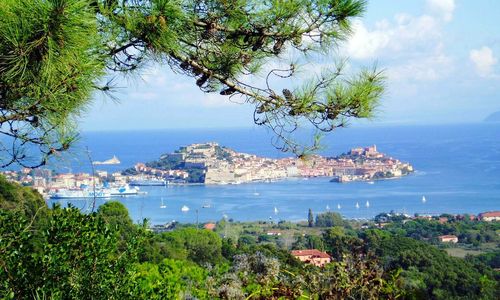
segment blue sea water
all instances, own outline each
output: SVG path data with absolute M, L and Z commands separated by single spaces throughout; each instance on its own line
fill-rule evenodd
M 463 124 L 450 125 L 346 128 L 325 138 L 324 143 L 327 147 L 321 154 L 332 156 L 348 151 L 352 147 L 376 144 L 379 151 L 412 164 L 416 170 L 414 174 L 400 179 L 380 181 L 370 184 L 359 182 L 341 184 L 329 182 L 329 178 L 293 179 L 270 183 L 252 183 L 239 185 L 143 187 L 149 194 L 116 199 L 126 205 L 133 220 L 138 221 L 147 218 L 155 225 L 173 220 L 185 222 L 219 221 L 224 215 L 237 221 L 264 220 L 290 220 L 294 221 L 306 219 L 309 207 L 316 213 L 325 211 L 327 207 L 349 218 L 370 218 L 381 212 L 397 211 L 410 214 L 469 213 L 476 214 L 483 211 L 500 210 L 500 124 Z M 116 171 L 131 167 L 136 163 L 157 159 L 161 154 L 171 152 L 184 145 L 199 142 L 215 141 L 238 151 L 276 158 L 290 156 L 275 149 L 271 144 L 272 135 L 261 128 L 247 129 L 213 130 L 171 130 L 116 132 L 85 132 L 76 148 L 64 158 L 52 163 L 53 167 L 65 172 L 90 171 L 90 163 L 84 150 L 87 146 L 93 160 L 104 160 L 116 155 L 123 163 L 115 166 L 97 166 L 98 170 Z M 85 211 L 92 207 L 88 200 L 54 201 L 65 205 L 69 202 Z M 180 212 L 183 205 L 190 207 L 190 212 Z M 167 208 L 160 209 L 162 197 Z M 422 195 L 426 197 L 426 203 L 421 202 Z M 206 204 L 210 204 L 211 208 L 201 208 Z M 97 200 L 98 205 L 107 200 Z M 364 206 L 368 200 L 371 206 Z M 359 203 L 359 210 L 354 206 Z

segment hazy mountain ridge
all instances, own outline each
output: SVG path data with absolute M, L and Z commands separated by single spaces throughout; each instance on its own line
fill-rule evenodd
M 484 122 L 496 123 L 500 123 L 500 111 L 498 111 L 491 114 L 487 117 L 484 120 Z

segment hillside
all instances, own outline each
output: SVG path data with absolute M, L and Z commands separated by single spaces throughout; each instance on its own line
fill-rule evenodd
M 491 114 L 486 118 L 485 117 L 484 122 L 495 123 L 500 123 L 500 111 L 498 111 Z

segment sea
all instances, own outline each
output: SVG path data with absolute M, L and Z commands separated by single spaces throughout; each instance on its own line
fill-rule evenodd
M 128 208 L 131 218 L 138 223 L 147 218 L 151 224 L 162 224 L 173 221 L 188 223 L 216 221 L 226 218 L 236 221 L 298 221 L 306 219 L 310 208 L 315 214 L 331 210 L 351 219 L 369 219 L 382 212 L 396 212 L 410 214 L 476 214 L 487 211 L 500 210 L 500 124 L 464 124 L 413 126 L 380 126 L 344 128 L 323 138 L 324 148 L 318 153 L 327 156 L 336 156 L 354 147 L 376 145 L 379 151 L 402 161 L 410 162 L 416 170 L 413 174 L 399 179 L 376 181 L 372 184 L 365 182 L 337 183 L 330 182 L 330 178 L 295 178 L 273 182 L 247 183 L 236 185 L 195 185 L 156 187 L 140 187 L 147 194 L 113 199 L 97 199 L 96 206 L 112 200 L 120 201 Z M 276 149 L 272 144 L 273 134 L 260 127 L 241 129 L 202 129 L 107 132 L 83 132 L 75 147 L 68 153 L 52 162 L 49 167 L 61 172 L 91 172 L 91 160 L 106 160 L 115 155 L 120 159 L 121 165 L 96 166 L 97 170 L 112 172 L 123 170 L 137 163 L 158 159 L 161 154 L 172 152 L 187 144 L 213 141 L 240 152 L 255 154 L 259 156 L 276 158 L 292 156 Z M 90 213 L 92 206 L 91 200 L 48 200 L 49 205 L 57 203 L 63 206 L 70 204 Z M 181 211 L 182 206 L 187 206 L 190 211 Z

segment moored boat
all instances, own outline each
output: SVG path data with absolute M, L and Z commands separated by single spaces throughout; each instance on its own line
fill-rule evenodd
M 100 190 L 84 189 L 61 189 L 50 195 L 50 199 L 75 199 L 98 198 L 110 198 L 112 195 L 108 192 L 104 190 L 98 189 Z
M 131 187 L 128 185 L 124 185 L 126 186 L 121 186 L 119 187 L 106 189 L 105 191 L 110 193 L 111 196 L 122 196 L 137 195 L 139 192 L 139 188 L 137 187 Z

